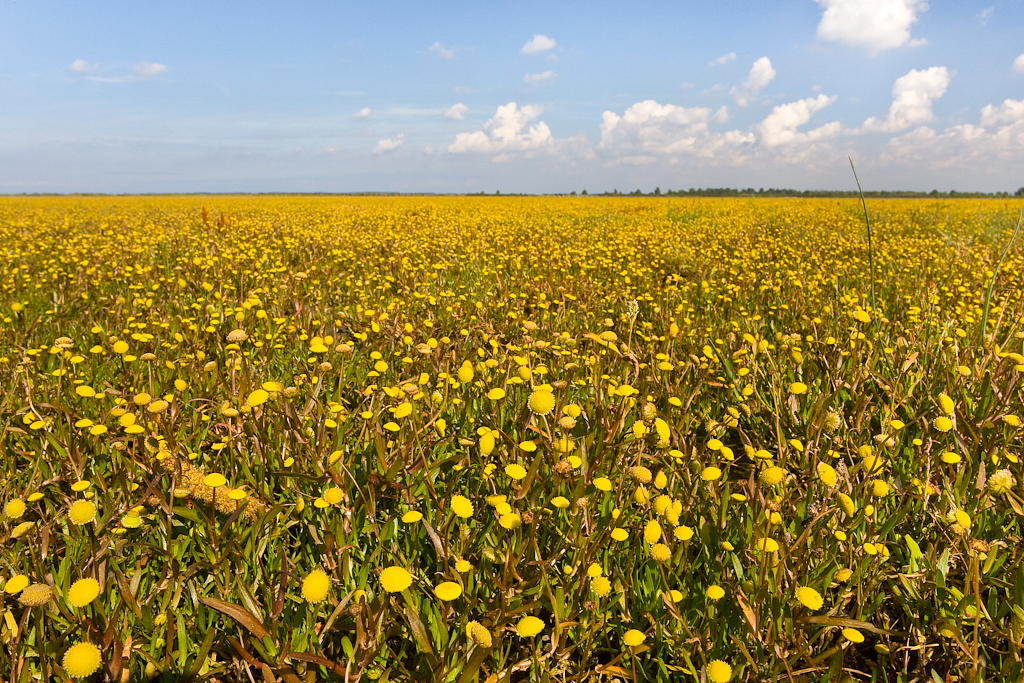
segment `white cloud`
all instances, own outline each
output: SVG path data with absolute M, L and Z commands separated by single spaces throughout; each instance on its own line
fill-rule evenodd
M 353 114 L 352 117 L 354 119 L 366 119 L 370 117 L 372 113 L 372 109 L 369 107 L 364 107 Z
M 484 123 L 482 129 L 474 132 L 457 134 L 447 150 L 454 153 L 477 153 L 502 154 L 521 152 L 532 152 L 554 148 L 556 142 L 547 124 L 540 120 L 530 124 L 541 115 L 542 108 L 535 105 L 525 105 L 521 107 L 514 101 L 498 107 L 494 115 Z
M 441 42 L 436 41 L 429 46 L 429 51 L 441 58 L 449 60 L 454 59 L 456 55 L 456 51 L 454 49 L 445 47 Z
M 550 50 L 556 47 L 557 43 L 554 39 L 542 34 L 535 34 L 530 40 L 525 43 L 521 49 L 523 54 L 534 54 Z
M 729 52 L 718 57 L 708 62 L 708 66 L 716 66 L 726 64 L 733 61 L 737 58 L 737 54 L 734 52 Z
M 169 68 L 164 64 L 152 62 L 138 62 L 133 68 L 133 73 L 138 77 L 144 79 L 153 78 L 166 72 Z
M 98 67 L 96 64 L 92 64 L 80 58 L 73 61 L 68 67 L 72 72 L 80 74 L 87 74 L 96 71 Z
M 653 100 L 645 100 L 632 105 L 620 115 L 612 111 L 604 111 L 602 115 L 600 149 L 619 163 L 634 164 L 651 163 L 661 156 L 691 156 L 710 157 L 728 147 L 734 148 L 754 142 L 753 135 L 739 131 L 729 131 L 721 134 L 710 131 L 710 122 L 723 122 L 729 113 L 724 107 L 713 113 L 708 107 L 685 107 L 669 104 L 661 104 Z
M 946 68 L 937 66 L 922 70 L 912 70 L 895 81 L 892 90 L 892 102 L 884 120 L 872 117 L 865 121 L 861 129 L 868 132 L 896 132 L 927 123 L 933 119 L 932 104 L 945 93 L 950 81 L 950 74 Z
M 757 125 L 757 129 L 762 144 L 769 147 L 799 143 L 813 142 L 838 135 L 841 131 L 841 125 L 837 122 L 831 122 L 806 132 L 796 130 L 810 121 L 811 117 L 817 112 L 832 104 L 837 98 L 821 94 L 815 97 L 803 99 L 774 107 L 767 117 Z
M 539 73 L 528 73 L 524 75 L 524 81 L 528 83 L 538 83 L 551 80 L 556 76 L 555 72 L 551 70 L 546 70 Z
M 97 64 L 92 64 L 80 58 L 74 60 L 68 67 L 70 71 L 92 81 L 107 83 L 124 83 L 158 77 L 169 70 L 165 64 L 153 62 L 139 62 L 134 65 L 129 72 L 119 69 L 112 70 L 103 68 Z
M 444 110 L 443 115 L 444 118 L 450 120 L 459 121 L 464 119 L 465 114 L 469 109 L 464 103 L 459 102 Z
M 917 21 L 919 13 L 925 11 L 928 5 L 926 0 L 816 0 L 824 9 L 817 31 L 818 39 L 838 42 L 851 46 L 864 48 L 873 54 L 910 44 L 921 44 L 922 40 L 915 43 L 910 34 L 911 26 Z
M 962 182 L 968 172 L 977 176 L 989 175 L 996 182 L 1013 182 L 1012 178 L 1006 178 L 1006 167 L 999 163 L 1004 162 L 1016 168 L 1024 151 L 1024 100 L 1005 99 L 1000 105 L 987 105 L 980 110 L 979 125 L 961 124 L 938 131 L 926 126 L 920 126 L 902 135 L 891 138 L 880 155 L 881 161 L 898 168 L 921 169 L 948 169 L 955 174 L 955 183 Z
M 995 6 L 990 6 L 982 10 L 977 14 L 977 18 L 980 24 L 983 26 L 987 25 L 995 10 Z
M 1002 125 L 1011 125 L 1020 123 L 1024 123 L 1024 100 L 1014 100 L 1009 98 L 1004 100 L 1001 105 L 995 106 L 990 104 L 983 107 L 980 113 L 980 126 L 987 128 L 996 127 Z
M 404 133 L 400 133 L 393 137 L 379 139 L 374 149 L 374 153 L 382 153 L 392 151 L 400 147 L 404 144 Z
M 740 106 L 745 106 L 766 86 L 775 78 L 776 74 L 769 58 L 765 56 L 756 60 L 749 71 L 746 80 L 739 86 L 731 88 L 730 93 Z
M 1015 58 L 1012 64 L 1013 70 L 1018 73 L 1024 73 L 1024 52 Z

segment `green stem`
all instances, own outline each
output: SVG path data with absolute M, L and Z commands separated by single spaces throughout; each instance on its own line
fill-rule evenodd
M 872 309 L 877 309 L 875 294 L 875 271 L 873 253 L 873 246 L 871 225 L 865 199 L 852 156 L 848 157 L 857 186 L 860 200 L 862 205 L 867 232 L 868 252 L 870 279 L 870 298 Z
M 977 343 L 981 344 L 983 340 L 987 325 L 990 308 L 991 300 L 996 280 L 1004 260 L 1010 248 L 1020 233 L 1022 221 L 1024 217 L 1024 210 L 1022 210 L 1019 215 L 1013 234 L 1010 239 L 1006 244 L 997 263 L 987 289 L 982 318 L 978 332 Z

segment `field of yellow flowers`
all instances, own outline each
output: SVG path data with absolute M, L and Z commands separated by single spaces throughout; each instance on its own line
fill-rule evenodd
M 1012 241 L 1021 200 L 872 200 L 872 250 L 856 200 L 516 198 L 206 197 L 6 198 L 0 202 L 0 674 L 8 681 L 585 681 L 1015 681 L 1024 678 L 1024 548 L 1021 537 L 1024 436 L 1024 243 Z

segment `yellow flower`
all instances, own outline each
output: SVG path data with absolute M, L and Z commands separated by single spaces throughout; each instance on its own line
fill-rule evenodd
M 78 500 L 71 505 L 68 516 L 71 522 L 76 525 L 83 525 L 92 522 L 96 516 L 96 505 L 90 501 L 84 500 Z
M 146 409 L 148 413 L 157 414 L 164 412 L 169 406 L 169 403 L 161 399 L 158 399 L 149 404 Z
M 468 518 L 472 516 L 474 512 L 474 508 L 472 503 L 467 497 L 460 495 L 454 495 L 451 500 L 451 508 L 454 514 L 461 518 Z
M 528 402 L 528 406 L 533 413 L 540 415 L 547 415 L 554 409 L 555 401 L 553 394 L 550 390 L 538 388 L 531 393 Z
M 379 578 L 381 584 L 385 591 L 392 593 L 400 592 L 408 588 L 412 582 L 412 576 L 406 569 L 396 566 L 390 566 L 382 571 Z
M 98 581 L 92 578 L 83 578 L 73 583 L 70 587 L 67 594 L 67 599 L 70 604 L 77 608 L 83 607 L 91 602 L 99 595 L 100 589 Z
M 847 516 L 853 516 L 856 511 L 856 506 L 852 499 L 846 493 L 839 493 L 837 497 L 842 508 Z
M 783 479 L 785 475 L 785 471 L 783 468 L 776 466 L 770 466 L 761 471 L 760 480 L 762 484 L 769 486 L 773 486 L 780 483 Z
M 302 583 L 301 592 L 304 599 L 310 603 L 315 603 L 323 601 L 327 596 L 331 586 L 331 581 L 327 574 L 321 569 L 315 569 L 305 576 Z
M 634 629 L 629 629 L 623 636 L 623 641 L 626 646 L 630 647 L 634 647 L 638 646 L 644 642 L 647 636 L 641 631 Z
M 26 575 L 22 574 L 18 574 L 9 579 L 4 586 L 4 592 L 13 595 L 18 593 L 25 589 L 29 585 L 30 581 Z
M 211 488 L 216 488 L 224 486 L 227 482 L 226 478 L 221 473 L 212 473 L 206 475 L 203 479 L 203 484 Z
M 714 659 L 708 665 L 706 671 L 709 680 L 713 683 L 728 683 L 732 677 L 732 667 L 727 663 L 718 659 Z
M 466 631 L 467 637 L 471 638 L 477 645 L 484 648 L 488 648 L 492 646 L 492 637 L 489 631 L 476 621 L 470 621 L 466 627 Z
M 859 631 L 850 627 L 846 627 L 841 630 L 843 635 L 849 642 L 856 643 L 862 643 L 865 639 L 864 635 Z
M 481 454 L 485 456 L 489 455 L 495 449 L 495 438 L 493 433 L 489 430 L 480 436 L 479 441 L 479 446 Z
M 813 588 L 806 586 L 799 586 L 796 591 L 796 599 L 805 607 L 814 611 L 821 609 L 824 601 L 820 593 Z
M 717 601 L 724 597 L 725 593 L 724 589 L 720 586 L 716 584 L 713 584 L 706 589 L 705 593 L 708 598 L 713 601 Z
M 611 591 L 611 582 L 606 576 L 596 576 L 590 582 L 590 588 L 593 593 L 600 597 L 606 596 Z
M 831 488 L 835 487 L 838 479 L 836 470 L 825 462 L 819 462 L 815 469 L 819 480 L 828 487 Z
M 932 422 L 935 429 L 941 432 L 949 432 L 954 426 L 953 420 L 946 416 L 939 416 Z
M 86 678 L 98 670 L 101 664 L 101 654 L 99 648 L 90 642 L 82 641 L 70 647 L 65 653 L 62 660 L 62 665 L 68 675 L 74 678 Z
M 1012 489 L 1016 484 L 1016 479 L 1010 470 L 1006 469 L 1001 469 L 992 474 L 987 481 L 988 488 L 995 494 L 1004 494 Z
M 795 382 L 790 385 L 789 389 L 790 393 L 797 395 L 804 394 L 806 393 L 808 389 L 807 385 L 802 382 Z
M 246 403 L 250 406 L 256 406 L 261 405 L 269 399 L 269 393 L 263 389 L 256 389 L 251 392 L 246 399 Z
M 401 518 L 401 522 L 409 524 L 414 523 L 420 521 L 423 517 L 422 513 L 414 510 L 410 510 L 405 513 Z
M 490 400 L 495 401 L 501 400 L 505 397 L 506 393 L 503 388 L 495 387 L 488 391 L 487 396 Z
M 32 607 L 40 606 L 48 602 L 53 594 L 53 590 L 49 585 L 42 583 L 35 583 L 24 588 L 19 597 L 19 602 L 24 605 Z
M 714 481 L 720 478 L 722 474 L 722 472 L 720 468 L 713 466 L 708 466 L 703 469 L 701 473 L 701 478 L 705 481 Z
M 944 414 L 950 416 L 954 414 L 955 410 L 955 402 L 945 393 L 940 393 L 938 397 L 938 401 L 940 408 Z
M 4 515 L 10 519 L 16 519 L 21 517 L 26 511 L 26 505 L 23 500 L 16 498 L 7 502 L 4 508 Z
M 474 376 L 474 370 L 473 365 L 469 360 L 465 360 L 458 369 L 457 376 L 459 382 L 465 384 L 473 380 Z
M 435 594 L 441 601 L 452 601 L 459 597 L 462 593 L 462 587 L 457 583 L 449 581 L 445 581 L 437 585 L 434 589 Z
M 545 622 L 535 616 L 529 615 L 524 617 L 517 623 L 516 630 L 519 636 L 526 638 L 532 637 L 540 633 L 545 627 Z
M 514 463 L 506 466 L 504 469 L 506 475 L 515 480 L 521 480 L 525 478 L 527 474 L 526 469 L 521 465 Z
M 644 537 L 648 544 L 653 544 L 661 540 L 662 534 L 662 529 L 660 524 L 655 520 L 650 520 L 645 527 L 644 532 Z
M 508 513 L 501 514 L 499 518 L 499 525 L 508 530 L 516 528 L 521 525 L 521 517 L 517 513 L 507 512 Z
M 651 558 L 658 562 L 666 562 L 670 559 L 672 554 L 670 548 L 666 545 L 662 543 L 654 543 L 650 549 Z

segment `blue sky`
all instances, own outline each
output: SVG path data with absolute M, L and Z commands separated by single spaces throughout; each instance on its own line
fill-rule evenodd
M 0 0 L 0 192 L 368 191 L 539 192 L 702 186 L 848 188 L 850 180 L 846 155 L 853 154 L 868 188 L 1013 190 L 1024 184 L 1024 1 L 926 3 L 921 0 L 785 0 L 773 3 L 723 2 L 606 3 L 602 2 L 380 3 L 302 2 L 61 2 Z

